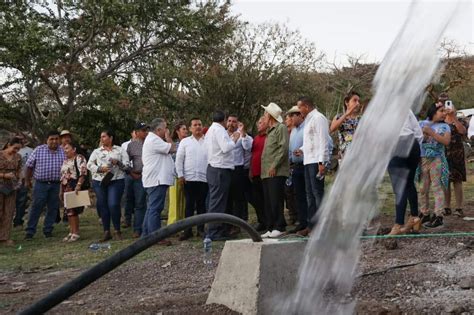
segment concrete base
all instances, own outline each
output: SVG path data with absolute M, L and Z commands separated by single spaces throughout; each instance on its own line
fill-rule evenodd
M 306 243 L 305 241 L 281 241 L 268 239 L 263 242 L 255 243 L 250 240 L 227 241 L 224 246 L 211 290 L 207 300 L 207 304 L 215 303 L 224 305 L 233 310 L 245 314 L 269 314 L 273 313 L 274 308 L 281 298 L 288 296 L 295 286 L 298 270 Z

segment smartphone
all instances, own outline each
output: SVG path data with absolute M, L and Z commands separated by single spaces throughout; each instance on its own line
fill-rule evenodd
M 445 107 L 448 109 L 453 109 L 453 104 L 451 100 L 446 100 L 445 103 Z

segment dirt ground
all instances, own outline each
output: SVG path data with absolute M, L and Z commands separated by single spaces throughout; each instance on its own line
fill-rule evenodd
M 401 239 L 396 242 L 397 249 L 386 249 L 386 241 L 362 241 L 362 252 L 358 276 L 353 291 L 353 296 L 357 301 L 357 314 L 474 314 L 474 249 L 464 246 L 474 241 L 473 237 L 435 237 L 437 238 Z M 199 243 L 181 242 L 173 238 L 173 246 L 167 247 L 150 259 L 143 261 L 130 261 L 78 293 L 52 310 L 50 314 L 130 314 L 134 313 L 173 314 L 235 314 L 224 306 L 205 304 L 212 282 L 222 248 L 222 244 L 216 244 L 213 248 L 213 265 L 210 269 L 202 263 L 202 250 Z M 0 272 L 0 309 L 2 314 L 16 313 L 23 308 L 83 271 L 78 269 L 23 272 Z M 474 231 L 474 221 L 466 221 L 453 217 L 446 217 L 446 226 L 434 232 Z M 381 228 L 389 228 L 393 222 L 393 217 L 382 216 L 379 219 Z M 466 216 L 474 217 L 474 204 L 466 206 Z M 393 269 L 387 268 L 412 263 L 416 265 Z M 471 285 L 471 289 L 460 288 L 467 285 Z

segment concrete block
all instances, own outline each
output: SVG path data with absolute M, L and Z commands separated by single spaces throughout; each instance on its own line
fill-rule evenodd
M 245 314 L 272 314 L 277 302 L 281 302 L 281 297 L 287 297 L 293 289 L 296 283 L 298 271 L 306 242 L 299 240 L 290 240 L 284 241 L 267 239 L 263 242 L 257 243 L 247 240 L 227 241 L 224 246 L 211 290 L 207 300 L 207 304 L 215 303 L 224 305 L 233 310 Z

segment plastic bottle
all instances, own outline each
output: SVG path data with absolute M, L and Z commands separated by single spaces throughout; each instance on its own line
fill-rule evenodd
M 111 248 L 111 244 L 109 243 L 94 243 L 88 246 L 91 251 L 108 250 Z
M 208 237 L 206 236 L 203 242 L 204 252 L 203 257 L 203 261 L 205 265 L 210 266 L 212 265 L 212 240 Z

